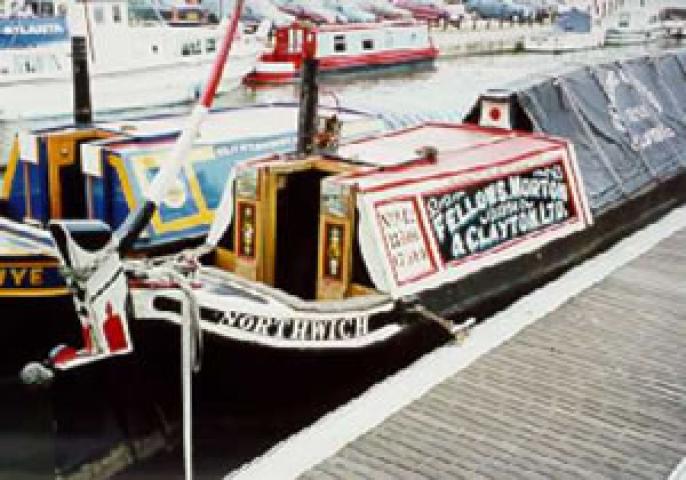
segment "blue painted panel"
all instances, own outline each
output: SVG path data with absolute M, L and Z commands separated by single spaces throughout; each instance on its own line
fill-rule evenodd
M 69 37 L 65 18 L 61 17 L 56 17 L 52 18 L 18 18 L 0 19 L 0 48 L 8 48 L 29 47 L 49 43 L 63 41 L 67 41 Z
M 25 177 L 24 162 L 18 161 L 10 192 L 9 203 L 9 217 L 20 222 L 26 215 L 26 196 L 24 188 Z
M 161 221 L 165 223 L 199 214 L 199 209 L 192 195 L 188 181 L 185 175 L 181 174 L 178 179 L 183 189 L 183 195 L 178 195 L 182 202 L 177 206 L 171 207 L 164 200 L 159 206 L 158 211 Z M 145 171 L 147 182 L 152 183 L 159 170 L 158 168 L 151 168 Z

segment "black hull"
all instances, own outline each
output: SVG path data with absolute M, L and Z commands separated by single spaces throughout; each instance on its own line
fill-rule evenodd
M 283 397 L 284 392 L 297 392 L 296 397 L 314 387 L 306 382 L 301 385 L 298 380 L 312 378 L 332 379 L 333 384 L 343 384 L 337 376 L 342 365 L 360 370 L 368 370 L 384 364 L 383 358 L 398 357 L 398 352 L 406 352 L 408 362 L 451 338 L 446 331 L 434 323 L 400 307 L 393 312 L 395 321 L 404 326 L 399 334 L 382 343 L 359 349 L 277 349 L 206 333 L 202 372 L 196 377 L 196 387 L 207 397 L 239 398 L 243 401 L 253 402 L 263 398 Z M 420 294 L 419 302 L 433 312 L 457 322 L 462 322 L 471 317 L 481 320 L 502 309 L 515 300 L 610 246 L 627 235 L 653 222 L 686 199 L 686 175 L 681 175 L 660 185 L 656 185 L 598 217 L 591 228 L 550 243 L 537 251 L 486 269 L 454 283 Z M 133 333 L 137 350 L 151 376 L 161 381 L 166 378 L 168 384 L 178 386 L 179 344 L 179 328 L 165 321 L 133 321 Z M 326 390 L 327 384 L 315 385 L 312 393 Z
M 6 297 L 0 298 L 0 315 L 2 319 L 3 331 L 0 337 L 0 378 L 12 378 L 17 376 L 19 371 L 27 362 L 45 359 L 52 348 L 61 343 L 72 345 L 79 345 L 81 341 L 79 322 L 74 311 L 73 298 L 69 295 L 50 297 Z
M 458 320 L 473 316 L 481 319 L 501 309 L 521 296 L 546 283 L 569 269 L 609 247 L 626 236 L 654 222 L 686 200 L 686 173 L 660 184 L 654 184 L 629 200 L 620 203 L 594 219 L 594 225 L 590 228 L 565 238 L 553 242 L 534 252 L 484 270 L 455 283 L 420 295 L 422 302 L 428 308 L 445 316 Z

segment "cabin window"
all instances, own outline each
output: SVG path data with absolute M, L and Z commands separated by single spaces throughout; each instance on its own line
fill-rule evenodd
M 288 50 L 292 53 L 296 53 L 300 52 L 300 48 L 302 44 L 303 38 L 303 34 L 302 30 L 288 30 Z
M 206 38 L 206 51 L 207 53 L 211 53 L 216 51 L 216 39 L 212 38 L 208 38 L 207 40 Z
M 103 7 L 101 6 L 95 6 L 93 11 L 94 19 L 94 20 L 96 24 L 100 24 L 104 23 L 104 14 Z
M 630 24 L 630 16 L 627 14 L 621 14 L 620 17 L 618 25 L 621 28 L 628 28 Z
M 374 41 L 371 39 L 364 39 L 362 42 L 362 46 L 363 50 L 373 50 L 374 48 Z
M 346 42 L 345 35 L 335 35 L 334 38 L 334 52 L 340 53 L 346 51 Z
M 112 6 L 112 10 L 113 22 L 116 23 L 121 23 L 122 18 L 121 9 L 120 5 L 114 5 Z
M 194 40 L 196 41 L 186 42 L 182 45 L 182 56 L 200 55 L 202 52 L 201 40 Z
M 19 73 L 31 73 L 42 72 L 44 71 L 43 60 L 40 56 L 25 56 L 21 55 L 16 57 L 15 63 L 16 67 L 16 71 Z
M 159 25 L 160 21 L 160 15 L 158 11 L 143 0 L 130 0 L 128 4 L 128 21 L 130 25 L 137 26 L 141 25 L 144 26 L 149 26 Z
M 24 1 L 24 5 L 30 8 L 33 15 L 40 17 L 50 17 L 54 16 L 54 5 L 52 1 L 34 0 Z M 6 2 L 4 3 L 8 4 L 11 2 Z

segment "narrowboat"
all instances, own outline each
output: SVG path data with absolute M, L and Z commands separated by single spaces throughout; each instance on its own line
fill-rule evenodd
M 288 27 L 276 29 L 274 46 L 272 51 L 261 55 L 253 71 L 244 78 L 247 85 L 277 84 L 293 82 L 299 78 L 305 50 L 311 50 L 319 61 L 319 69 L 322 74 L 417 64 L 431 64 L 438 55 L 438 49 L 433 45 L 427 24 L 403 21 L 368 24 L 338 25 L 322 25 L 315 27 L 300 23 L 295 23 Z
M 60 271 L 58 256 L 46 227 L 52 219 L 98 219 L 116 229 L 140 203 L 151 180 L 164 163 L 183 123 L 180 116 L 160 116 L 150 118 L 82 126 L 70 125 L 35 130 L 17 135 L 9 156 L 0 199 L 0 300 L 4 311 L 20 313 L 41 305 L 46 307 L 32 315 L 35 327 L 51 327 L 35 348 L 17 344 L 16 339 L 26 337 L 23 322 L 16 322 L 17 333 L 2 336 L 8 342 L 3 352 L 23 360 L 45 354 L 54 344 L 56 338 L 71 339 L 73 309 L 70 292 L 66 287 Z M 208 231 L 233 167 L 244 161 L 269 153 L 294 151 L 296 143 L 297 103 L 275 103 L 225 109 L 211 112 L 209 121 L 200 131 L 190 153 L 189 163 L 170 190 L 159 211 L 134 247 L 134 255 L 154 255 L 179 250 L 200 242 Z M 339 107 L 320 107 L 321 123 L 334 115 L 340 124 L 342 137 L 352 139 L 381 133 L 390 127 L 381 115 Z M 45 313 L 60 306 L 63 320 Z M 5 364 L 12 364 L 15 372 L 18 364 L 8 358 Z M 23 352 L 13 351 L 15 346 Z
M 356 351 L 386 342 L 411 326 L 428 321 L 452 333 L 465 329 L 470 312 L 483 312 L 497 298 L 509 298 L 577 262 L 683 200 L 686 130 L 680 98 L 686 98 L 684 54 L 669 54 L 583 68 L 510 90 L 486 92 L 467 116 L 465 124 L 429 123 L 350 142 L 337 142 L 306 148 L 296 155 L 273 155 L 240 164 L 215 219 L 222 227 L 198 250 L 163 260 L 116 261 L 111 250 L 102 250 L 111 270 L 128 272 L 127 294 L 132 302 L 131 316 L 137 324 L 187 325 L 190 316 L 220 350 L 236 343 L 295 352 Z M 58 223 L 52 225 L 66 265 L 92 265 L 98 253 L 81 254 L 78 244 L 93 235 L 108 237 L 106 226 Z M 88 287 L 101 292 L 104 274 Z

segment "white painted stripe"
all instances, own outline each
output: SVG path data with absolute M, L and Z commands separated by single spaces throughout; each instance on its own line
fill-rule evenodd
M 668 480 L 686 480 L 686 456 L 682 460 L 671 473 Z
M 234 480 L 291 479 L 307 471 L 424 394 L 436 385 L 465 368 L 481 356 L 508 340 L 521 330 L 556 309 L 571 298 L 602 280 L 615 270 L 651 249 L 660 241 L 686 227 L 686 206 L 673 211 L 662 219 L 618 243 L 612 248 L 566 273 L 556 280 L 522 298 L 505 310 L 495 315 L 477 327 L 463 345 L 446 345 L 426 355 L 410 366 L 369 389 L 366 393 L 324 416 L 317 422 L 278 444 L 265 454 L 224 478 Z

